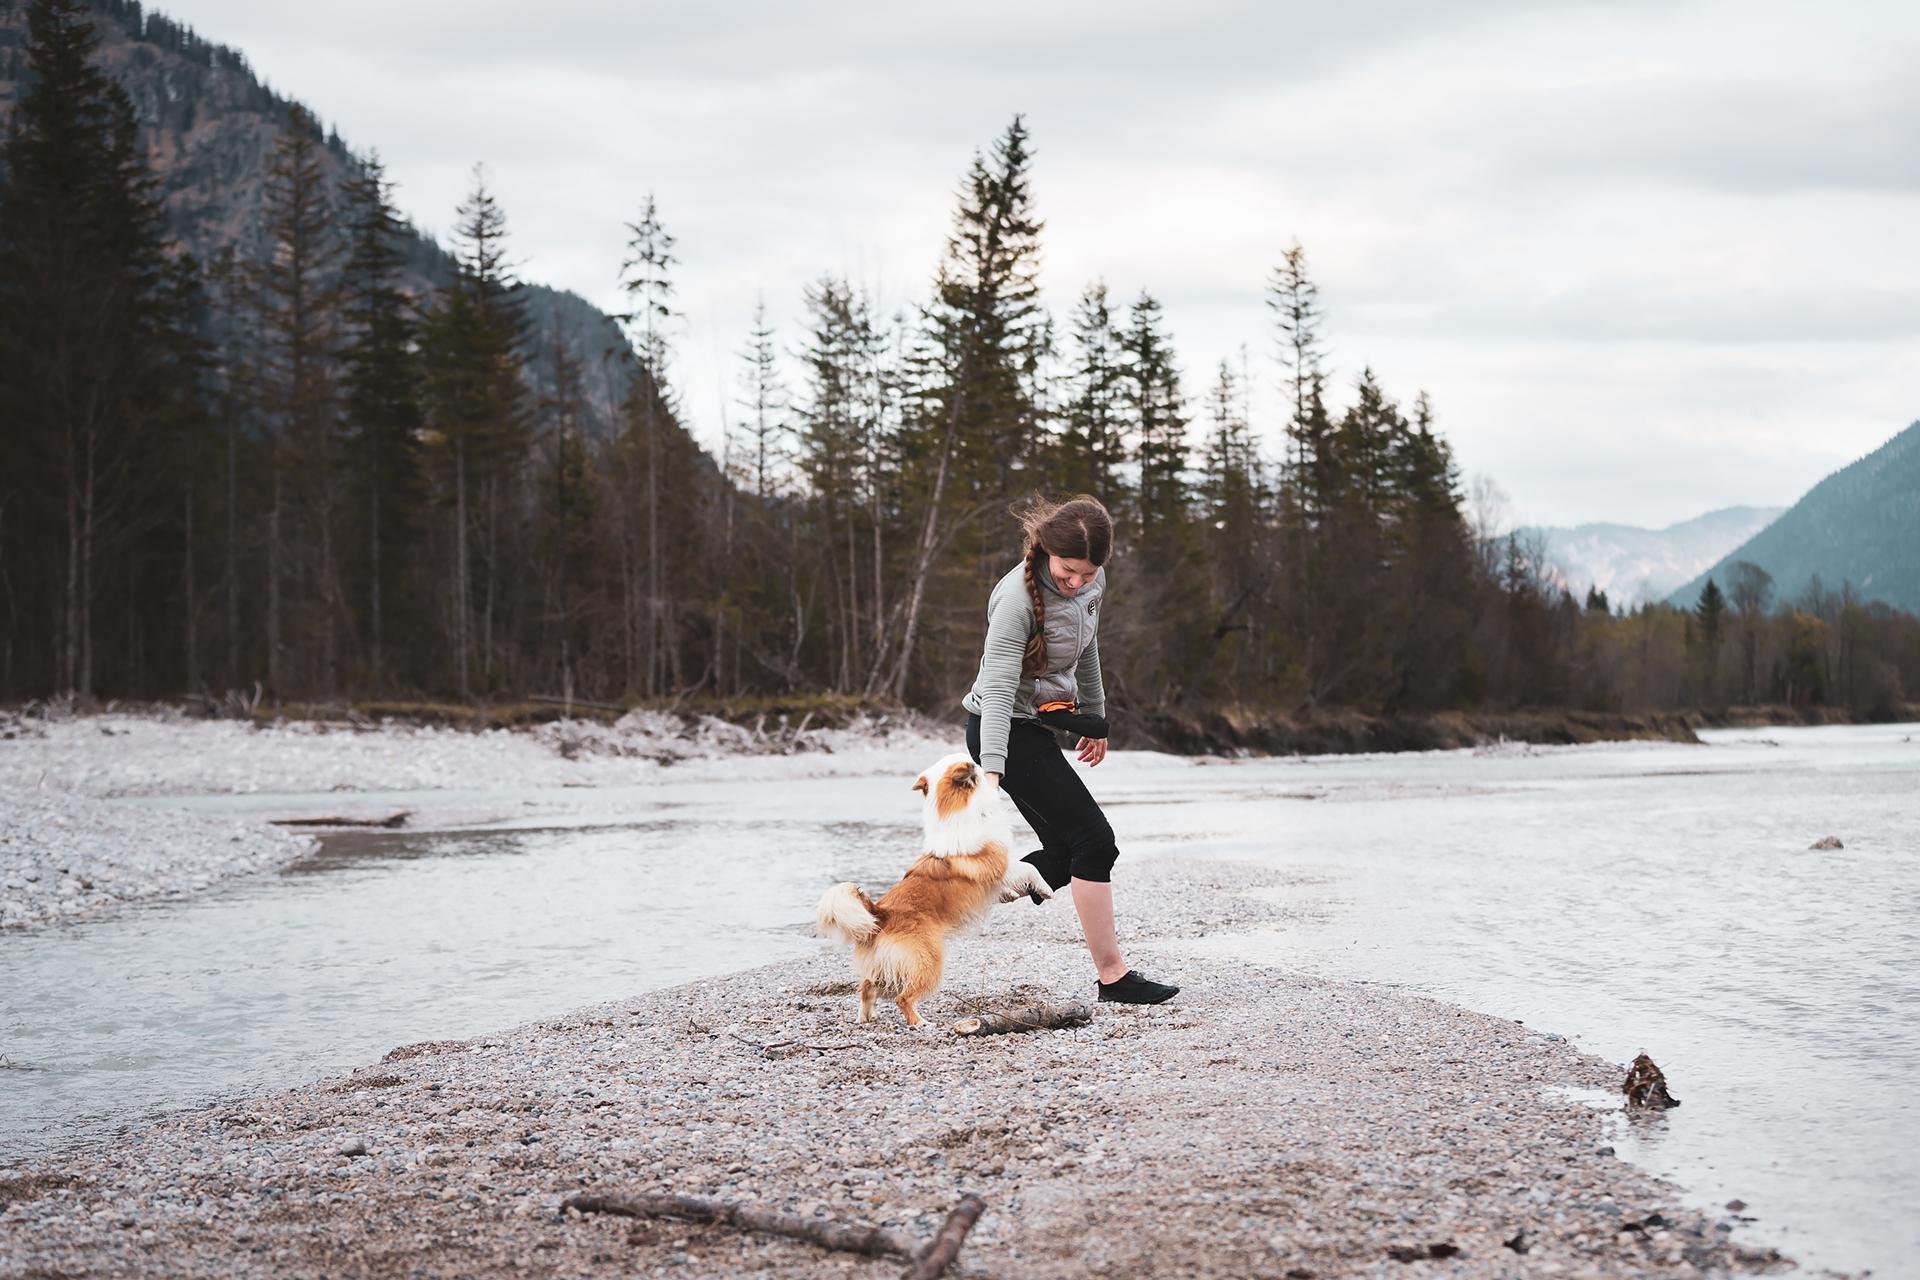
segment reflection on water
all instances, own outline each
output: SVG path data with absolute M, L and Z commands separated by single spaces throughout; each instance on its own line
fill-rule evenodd
M 360 832 L 330 836 L 316 853 L 276 875 L 254 877 L 198 898 L 133 907 L 110 919 L 0 939 L 8 979 L 0 988 L 0 1056 L 34 1071 L 0 1071 L 0 1153 L 14 1160 L 74 1139 L 97 1138 L 133 1118 L 232 1092 L 288 1085 L 370 1061 L 397 1044 L 432 1038 L 461 1038 L 577 1007 L 789 956 L 817 946 L 802 924 L 822 887 L 836 878 L 879 879 L 900 865 L 918 830 L 910 806 L 868 804 L 873 822 L 809 823 L 727 802 L 724 789 L 666 819 L 592 828 L 439 833 Z

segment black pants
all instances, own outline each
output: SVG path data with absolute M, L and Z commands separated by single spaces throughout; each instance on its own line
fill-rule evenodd
M 1053 731 L 1032 721 L 1014 718 L 1010 726 L 1006 766 L 1000 784 L 1042 841 L 1043 848 L 1023 859 L 1035 866 L 1053 889 L 1059 890 L 1072 878 L 1107 883 L 1118 855 L 1112 828 L 1062 750 Z M 980 760 L 980 715 L 970 713 L 966 733 L 968 749 L 976 763 Z

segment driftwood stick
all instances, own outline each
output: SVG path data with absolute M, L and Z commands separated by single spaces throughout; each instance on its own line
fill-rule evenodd
M 719 1224 L 807 1241 L 825 1248 L 873 1256 L 918 1257 L 918 1242 L 904 1233 L 880 1227 L 853 1225 L 733 1202 L 667 1194 L 604 1195 L 584 1194 L 569 1197 L 561 1204 L 562 1213 L 569 1208 L 579 1213 L 601 1213 L 638 1218 L 667 1217 Z
M 906 1275 L 906 1280 L 933 1280 L 943 1274 L 956 1257 L 966 1237 L 985 1209 L 985 1202 L 979 1197 L 970 1193 L 963 1196 L 924 1251 L 916 1259 Z
M 400 810 L 384 817 L 362 818 L 342 816 L 327 816 L 290 818 L 271 820 L 272 825 L 296 827 L 363 827 L 396 828 L 404 826 L 412 811 Z
M 976 1036 L 1040 1030 L 1069 1028 L 1088 1024 L 1093 1013 L 1086 1003 L 1058 1005 L 1036 1003 L 1004 1013 L 984 1013 L 960 1019 L 953 1024 L 954 1033 L 963 1036 Z

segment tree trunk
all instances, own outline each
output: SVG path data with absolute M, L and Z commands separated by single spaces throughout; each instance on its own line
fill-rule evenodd
M 77 688 L 79 657 L 80 546 L 81 542 L 80 487 L 75 442 L 69 429 L 66 451 L 66 468 L 67 558 L 62 607 L 64 621 L 61 650 L 61 688 L 69 693 Z
M 371 479 L 370 558 L 370 657 L 372 683 L 377 692 L 384 689 L 383 572 L 381 537 L 382 506 L 378 456 L 376 451 Z
M 494 618 L 496 602 L 498 549 L 498 511 L 497 476 L 489 473 L 486 483 L 484 500 L 486 508 L 487 522 L 486 572 L 480 649 L 484 670 L 491 671 L 495 668 L 493 638 Z
M 462 701 L 471 699 L 469 629 L 470 621 L 465 451 L 464 438 L 457 436 L 455 446 L 455 527 L 454 639 L 457 656 L 458 691 Z
M 662 601 L 659 566 L 658 509 L 658 455 L 655 426 L 653 374 L 650 369 L 642 387 L 647 465 L 647 624 L 646 628 L 647 692 L 650 697 L 660 696 L 663 665 L 661 649 L 663 641 L 661 613 Z
M 935 480 L 917 544 L 905 617 L 905 628 L 900 647 L 887 689 L 895 701 L 903 701 L 924 597 L 926 579 L 931 567 L 949 462 L 965 397 L 965 379 L 956 379 L 955 394 L 935 473 Z
M 271 503 L 269 512 L 268 561 L 267 639 L 268 684 L 276 701 L 284 697 L 282 678 L 282 597 L 281 509 L 282 483 L 278 457 L 273 460 Z
M 194 691 L 201 685 L 198 661 L 197 632 L 197 608 L 194 555 L 194 508 L 191 479 L 186 490 L 184 505 L 183 605 L 185 654 L 185 679 L 187 690 Z
M 331 527 L 331 503 L 323 499 L 319 513 L 321 540 L 321 556 L 320 579 L 323 617 L 322 634 L 323 687 L 328 698 L 337 695 L 340 689 L 339 656 L 339 621 L 340 603 Z
M 241 678 L 239 660 L 238 558 L 239 554 L 237 486 L 237 419 L 229 405 L 226 410 L 227 442 L 227 552 L 225 560 L 225 583 L 227 668 L 226 679 L 230 687 L 237 685 Z
M 79 598 L 78 603 L 80 658 L 78 685 L 79 693 L 90 696 L 94 691 L 93 668 L 94 661 L 92 612 L 96 498 L 95 433 L 89 429 L 85 454 L 85 473 L 82 491 L 82 519 Z
M 846 517 L 846 538 L 848 557 L 848 605 L 846 625 L 846 638 L 848 658 L 846 692 L 854 690 L 862 668 L 869 665 L 860 661 L 860 637 L 858 589 L 859 577 L 854 507 L 850 500 Z

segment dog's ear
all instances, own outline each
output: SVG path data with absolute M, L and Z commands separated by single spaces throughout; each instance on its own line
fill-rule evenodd
M 928 793 L 928 782 L 925 776 L 923 775 L 915 779 L 911 789 L 914 791 L 924 795 Z

